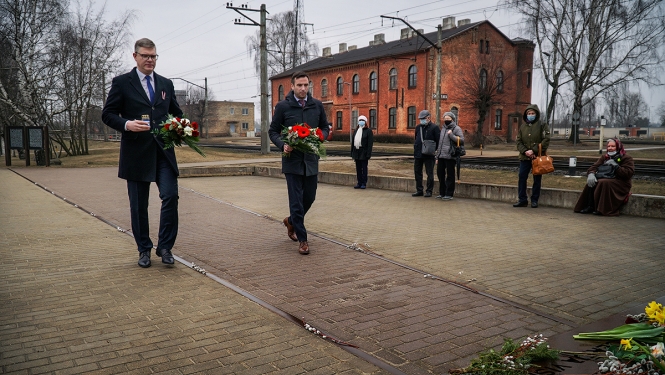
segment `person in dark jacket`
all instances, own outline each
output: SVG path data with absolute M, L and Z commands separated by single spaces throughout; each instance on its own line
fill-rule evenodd
M 351 142 L 351 156 L 356 165 L 357 179 L 357 184 L 353 187 L 356 189 L 366 189 L 368 170 L 368 162 L 371 157 L 373 145 L 373 134 L 371 129 L 369 129 L 366 116 L 362 115 L 358 117 L 358 124 Z
M 309 93 L 309 76 L 303 72 L 296 72 L 291 76 L 292 89 L 285 98 L 276 105 L 269 131 L 269 137 L 276 147 L 283 151 L 282 162 L 282 172 L 286 178 L 289 201 L 290 216 L 282 220 L 287 229 L 287 233 L 290 239 L 299 242 L 299 254 L 309 254 L 309 246 L 307 240 L 307 233 L 304 223 L 304 217 L 315 200 L 317 185 L 319 156 L 312 153 L 305 153 L 294 149 L 282 140 L 281 133 L 284 127 L 289 127 L 299 124 L 307 124 L 314 129 L 319 128 L 326 140 L 329 130 L 328 122 L 322 102 L 313 98 Z
M 435 145 L 434 152 L 438 146 L 441 131 L 438 125 L 431 122 L 431 116 L 429 110 L 422 110 L 419 114 L 420 123 L 415 130 L 414 155 L 414 172 L 416 184 L 416 192 L 411 196 L 420 196 L 431 197 L 434 185 L 434 170 L 435 160 L 434 153 L 430 155 L 424 155 L 422 152 L 423 141 L 428 140 L 435 141 Z M 424 165 L 427 176 L 427 184 L 425 192 L 423 194 L 423 174 L 422 169 Z
M 464 146 L 464 136 L 460 127 L 456 124 L 455 115 L 451 112 L 445 112 L 443 118 L 444 122 L 435 156 L 437 167 L 437 175 L 439 182 L 439 195 L 435 198 L 452 201 L 455 189 L 455 168 L 457 160 L 454 154 L 454 147 L 458 145 Z
M 601 156 L 587 171 L 587 183 L 574 208 L 574 212 L 583 213 L 581 214 L 593 213 L 597 215 L 614 216 L 618 216 L 620 208 L 629 197 L 632 185 L 631 181 L 634 173 L 634 162 L 632 157 L 626 154 L 622 142 L 616 138 L 610 138 L 607 143 L 607 150 L 606 154 Z M 606 168 L 612 171 L 611 173 L 602 175 L 598 172 L 601 167 Z
M 149 234 L 149 224 L 148 207 L 151 182 L 156 182 L 162 202 L 156 254 L 161 257 L 164 264 L 173 265 L 174 259 L 171 251 L 176 240 L 178 229 L 178 188 L 177 177 L 179 172 L 173 147 L 164 151 L 164 140 L 152 133 L 170 115 L 177 117 L 183 116 L 176 99 L 172 81 L 155 73 L 157 57 L 155 44 L 149 39 L 143 38 L 136 41 L 133 56 L 137 65 L 133 70 L 114 78 L 102 112 L 102 121 L 108 126 L 122 133 L 119 162 L 118 177 L 127 180 L 132 232 L 138 248 L 139 258 L 138 265 L 144 268 L 151 267 L 150 256 L 153 244 Z M 144 115 L 147 121 L 142 121 Z
M 513 207 L 528 207 L 527 186 L 527 180 L 532 168 L 532 160 L 538 156 L 539 148 L 540 143 L 543 155 L 545 155 L 550 141 L 550 132 L 547 124 L 540 123 L 540 112 L 536 104 L 531 104 L 526 109 L 523 115 L 524 122 L 520 127 L 516 140 L 516 145 L 519 152 L 519 158 L 520 162 L 518 178 L 518 202 L 513 205 Z M 537 208 L 541 189 L 542 175 L 533 175 L 534 180 L 531 192 L 531 208 Z

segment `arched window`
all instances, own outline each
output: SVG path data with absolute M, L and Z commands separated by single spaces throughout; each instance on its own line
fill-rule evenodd
M 408 86 L 412 88 L 417 86 L 417 66 L 413 65 L 409 67 L 408 72 Z
M 370 92 L 374 92 L 377 91 L 377 75 L 373 70 L 370 74 L 369 79 L 369 90 Z
M 389 72 L 389 85 L 390 89 L 397 89 L 397 70 L 394 68 L 392 68 Z
M 337 82 L 337 95 L 343 95 L 343 91 L 344 85 L 342 77 L 338 77 Z
M 480 72 L 480 88 L 482 89 L 486 89 L 487 87 L 487 70 L 483 68 Z
M 280 101 L 284 100 L 284 89 L 283 85 L 279 85 L 278 90 L 278 100 Z
M 497 74 L 496 79 L 497 91 L 502 92 L 503 90 L 503 85 L 504 75 L 502 71 L 498 71 Z
M 395 129 L 396 127 L 396 109 L 395 107 L 391 107 L 390 109 L 389 107 L 389 119 L 388 128 L 391 129 Z
M 326 79 L 323 79 L 321 82 L 321 95 L 322 97 L 326 97 L 328 93 L 328 84 Z
M 460 121 L 459 116 L 459 111 L 458 107 L 454 106 L 452 106 L 450 111 L 455 115 L 456 119 L 455 123 L 456 122 L 459 126 Z
M 359 92 L 359 84 L 360 80 L 358 75 L 356 74 L 355 74 L 352 79 L 353 87 L 353 92 L 354 94 L 358 94 Z

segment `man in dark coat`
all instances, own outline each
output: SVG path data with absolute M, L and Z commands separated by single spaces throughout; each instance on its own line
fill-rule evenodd
M 156 182 L 162 202 L 157 253 L 165 264 L 173 264 L 174 260 L 171 251 L 176 239 L 178 227 L 178 187 L 177 183 L 178 169 L 174 149 L 164 150 L 162 138 L 153 134 L 151 130 L 158 128 L 160 123 L 167 119 L 169 114 L 178 117 L 182 116 L 182 112 L 176 100 L 172 81 L 154 73 L 157 57 L 155 44 L 146 38 L 136 41 L 133 56 L 137 65 L 132 71 L 114 78 L 102 114 L 103 123 L 122 133 L 118 177 L 127 180 L 132 229 L 139 253 L 138 265 L 144 268 L 151 266 L 150 255 L 153 245 L 149 235 L 148 204 L 151 182 Z
M 319 128 L 323 134 L 323 139 L 327 138 L 329 128 L 323 104 L 309 94 L 309 76 L 303 72 L 296 72 L 291 76 L 292 89 L 285 98 L 276 105 L 269 131 L 270 140 L 286 155 L 282 155 L 282 172 L 286 177 L 289 201 L 290 216 L 282 220 L 287 229 L 287 233 L 291 240 L 299 242 L 299 253 L 304 255 L 309 253 L 306 229 L 304 225 L 304 217 L 315 200 L 318 174 L 318 155 L 295 150 L 283 141 L 281 134 L 283 128 L 305 123 L 314 128 Z
M 415 129 L 414 154 L 414 172 L 416 184 L 416 192 L 411 196 L 420 196 L 431 197 L 434 185 L 434 173 L 435 157 L 433 152 L 431 155 L 424 155 L 422 152 L 423 141 L 430 140 L 435 142 L 434 152 L 437 149 L 440 136 L 440 129 L 438 125 L 431 122 L 431 116 L 429 110 L 422 110 L 419 115 L 420 124 Z M 423 195 L 423 165 L 427 175 L 427 184 L 425 193 Z

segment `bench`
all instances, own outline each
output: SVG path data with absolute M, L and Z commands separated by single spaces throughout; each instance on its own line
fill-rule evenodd
M 665 132 L 659 132 L 657 133 L 653 133 L 652 135 L 655 141 L 656 140 L 665 140 Z

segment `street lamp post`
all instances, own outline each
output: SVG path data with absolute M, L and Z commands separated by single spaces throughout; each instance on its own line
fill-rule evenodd
M 548 126 L 549 126 L 549 87 L 546 87 L 546 100 L 545 121 Z M 546 69 L 545 67 L 546 74 L 547 76 L 550 65 L 550 59 L 551 55 L 547 52 L 543 52 L 543 54 L 547 56 L 548 62 Z
M 349 121 L 350 127 L 350 142 L 352 142 L 353 132 L 353 121 L 352 104 L 351 100 L 352 90 L 352 84 L 348 82 L 342 82 L 346 85 L 348 85 L 349 89 L 348 98 L 350 122 Z

